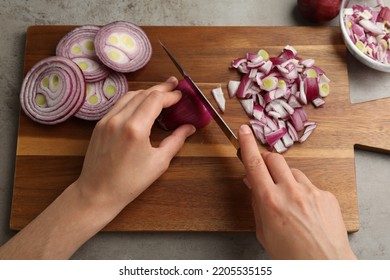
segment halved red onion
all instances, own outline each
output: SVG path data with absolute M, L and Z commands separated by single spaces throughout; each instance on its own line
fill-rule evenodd
M 182 96 L 180 100 L 175 104 L 167 108 L 164 108 L 161 113 L 157 120 L 157 122 L 163 129 L 167 130 L 171 130 L 176 128 L 183 124 L 192 124 L 197 128 L 201 128 L 207 125 L 213 119 L 212 115 L 204 105 L 192 87 L 187 80 L 183 79 L 184 80 L 180 80 L 176 90 L 180 90 L 182 92 Z
M 95 38 L 95 45 L 97 56 L 99 57 L 103 64 L 116 71 L 125 73 L 129 72 L 133 72 L 141 68 L 147 64 L 151 58 L 152 50 L 151 44 L 145 32 L 138 25 L 123 21 L 117 21 L 104 26 L 99 30 Z
M 35 121 L 44 124 L 56 124 L 66 120 L 77 112 L 84 102 L 85 98 L 85 80 L 82 72 L 78 66 L 71 60 L 67 58 L 58 56 L 54 56 L 43 59 L 32 67 L 25 77 L 22 85 L 20 97 L 21 106 L 26 115 Z
M 90 120 L 100 120 L 110 109 L 116 102 L 120 97 L 128 91 L 128 83 L 126 78 L 124 74 L 115 72 L 111 72 L 111 74 L 103 80 L 93 83 L 87 83 L 86 90 L 86 96 L 85 101 L 83 105 L 80 109 L 75 115 L 77 117 L 81 119 Z
M 71 59 L 82 69 L 86 82 L 93 82 L 101 80 L 108 76 L 111 70 L 101 63 L 95 52 L 95 45 L 94 41 L 97 33 L 101 27 L 90 25 L 85 26 L 77 27 L 64 36 L 57 45 L 56 50 L 56 55 L 66 57 Z
M 263 144 L 268 146 L 269 150 L 275 150 L 280 153 L 284 152 L 296 142 L 304 142 L 316 127 L 316 123 L 308 121 L 308 116 L 303 106 L 310 102 L 316 107 L 322 107 L 325 103 L 324 99 L 329 93 L 329 80 L 322 69 L 314 65 L 314 59 L 307 59 L 303 60 L 297 56 L 297 51 L 291 46 L 286 46 L 278 57 L 263 56 L 259 60 L 258 55 L 251 53 L 244 58 L 234 59 L 231 66 L 243 75 L 240 81 L 229 81 L 228 86 L 229 96 L 238 98 L 247 115 L 251 118 L 250 123 L 257 139 Z

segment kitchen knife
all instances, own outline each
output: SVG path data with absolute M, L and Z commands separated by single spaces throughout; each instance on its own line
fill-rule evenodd
M 159 43 L 172 61 L 185 80 L 191 85 L 193 89 L 198 95 L 202 101 L 203 105 L 208 109 L 208 111 L 222 130 L 226 136 L 237 150 L 237 156 L 241 161 L 241 154 L 239 144 L 237 137 L 231 129 L 226 123 L 223 119 L 218 112 L 199 88 L 196 84 L 188 74 L 178 62 L 171 52 L 165 47 L 161 41 Z

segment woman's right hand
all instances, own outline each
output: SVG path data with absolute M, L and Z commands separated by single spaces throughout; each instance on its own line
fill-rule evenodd
M 255 218 L 257 238 L 273 259 L 357 259 L 349 244 L 346 228 L 344 224 L 339 204 L 335 196 L 329 192 L 318 189 L 300 170 L 290 168 L 282 155 L 275 153 L 266 153 L 260 154 L 256 141 L 249 126 L 243 125 L 239 130 L 238 136 L 241 148 L 242 159 L 246 170 L 245 184 L 251 189 L 253 209 Z

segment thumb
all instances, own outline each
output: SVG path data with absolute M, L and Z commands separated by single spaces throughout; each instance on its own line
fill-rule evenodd
M 186 124 L 181 126 L 174 130 L 172 134 L 164 139 L 160 144 L 159 147 L 164 154 L 164 156 L 168 157 L 170 161 L 174 156 L 175 156 L 182 147 L 183 146 L 186 139 L 193 134 L 196 130 L 195 126 L 188 124 Z

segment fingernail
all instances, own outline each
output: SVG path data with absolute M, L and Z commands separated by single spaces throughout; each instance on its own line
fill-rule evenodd
M 192 125 L 191 126 L 191 130 L 190 128 L 188 136 L 192 135 L 193 134 L 196 132 L 196 127 Z
M 239 129 L 240 134 L 250 134 L 252 133 L 251 130 L 249 126 L 244 124 L 245 125 L 241 125 Z
M 167 82 L 171 82 L 169 83 L 174 82 L 176 81 L 176 77 L 172 76 L 165 81 Z

